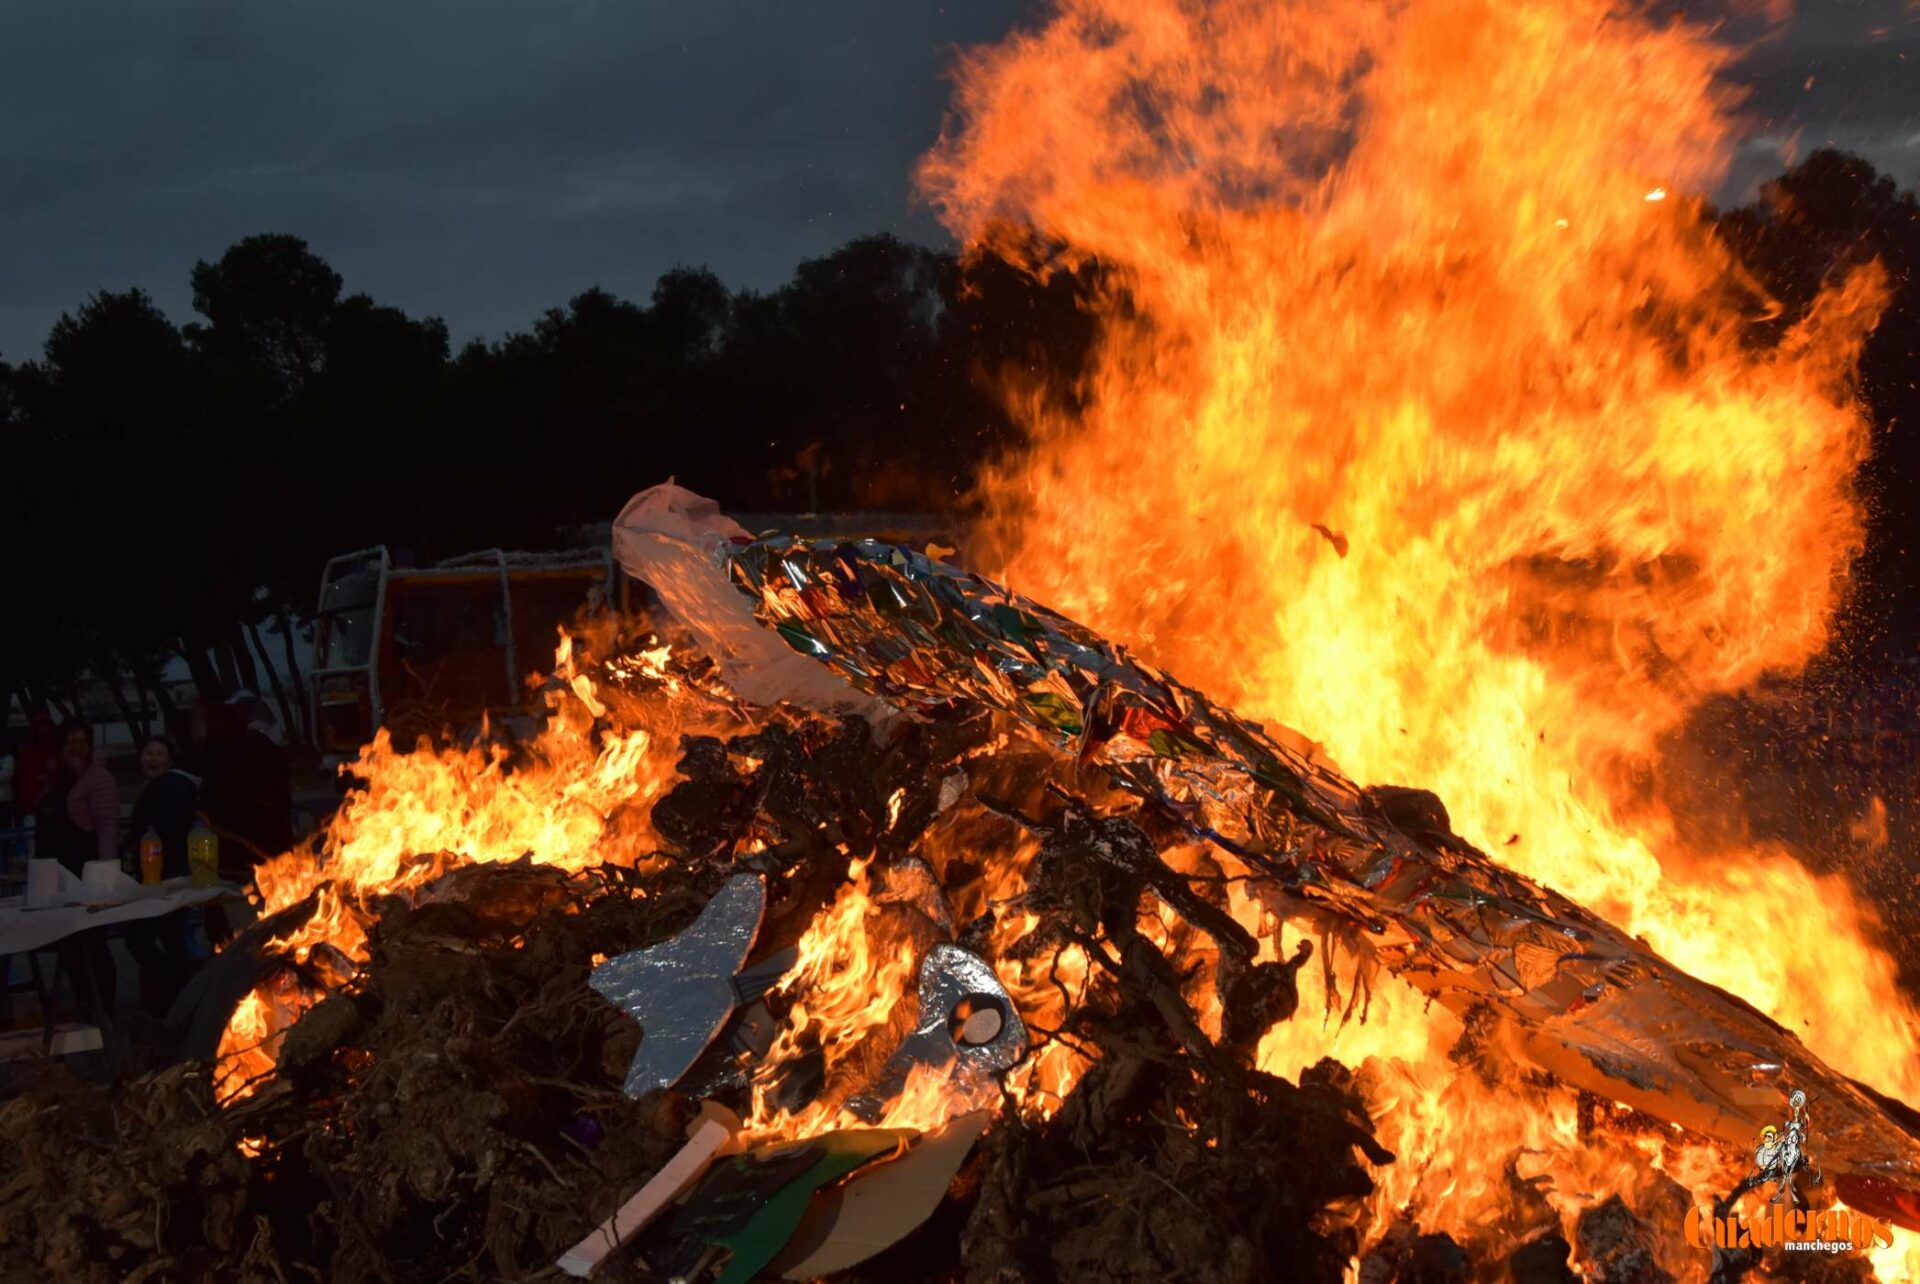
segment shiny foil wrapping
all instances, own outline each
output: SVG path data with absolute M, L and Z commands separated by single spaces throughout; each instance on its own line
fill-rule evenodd
M 1790 1032 L 1734 996 L 1688 975 L 1594 913 L 1515 873 L 1445 830 L 1381 803 L 1382 791 L 1362 790 L 1299 741 L 1272 735 L 1068 619 L 980 577 L 903 547 L 869 540 L 846 542 L 770 537 L 733 547 L 725 568 L 762 625 L 857 688 L 907 711 L 958 703 L 989 706 L 1264 875 L 1269 905 L 1320 920 L 1369 945 L 1384 967 L 1456 1012 L 1484 1009 L 1503 1017 L 1513 1052 L 1568 1083 L 1743 1147 L 1781 1114 L 1789 1089 L 1804 1089 L 1815 1104 L 1817 1146 L 1832 1169 L 1908 1189 L 1920 1187 L 1920 1145 L 1908 1111 L 1825 1066 Z
M 605 960 L 592 970 L 588 983 L 607 1000 L 636 1020 L 642 1028 L 642 1041 L 630 1065 L 623 1089 L 632 1098 L 673 1085 L 716 1037 L 742 998 L 734 981 L 757 937 L 766 905 L 765 881 L 757 874 L 741 874 L 729 880 L 703 908 L 693 923 L 673 938 Z
M 887 1104 L 905 1088 L 914 1065 L 937 1070 L 949 1067 L 956 1083 L 980 1086 L 1018 1062 L 1027 1049 L 1027 1034 L 1013 1001 L 988 963 L 961 947 L 944 943 L 933 946 L 922 959 L 919 976 L 915 1025 L 879 1075 L 875 1083 L 847 1103 L 854 1114 L 872 1123 L 881 1117 Z M 956 1038 L 954 1017 L 962 1002 L 989 1003 L 998 1019 L 993 1035 L 981 1043 L 969 1043 Z

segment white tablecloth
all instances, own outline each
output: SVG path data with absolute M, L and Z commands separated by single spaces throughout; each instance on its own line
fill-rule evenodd
M 156 917 L 184 908 L 238 895 L 239 889 L 227 884 L 195 889 L 186 878 L 172 879 L 125 903 L 98 908 L 84 905 L 28 910 L 21 896 L 0 899 L 0 956 L 46 948 L 75 933 L 112 924 Z

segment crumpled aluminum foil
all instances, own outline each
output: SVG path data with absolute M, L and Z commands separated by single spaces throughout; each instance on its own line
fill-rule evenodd
M 1920 1189 L 1920 1134 L 1895 1115 L 1903 1108 L 1825 1066 L 1790 1032 L 1731 994 L 1689 976 L 1600 917 L 1449 835 L 1409 836 L 1337 769 L 1285 743 L 1080 625 L 985 579 L 895 544 L 771 537 L 732 547 L 724 565 L 761 624 L 856 687 L 908 711 L 961 702 L 994 708 L 1269 876 L 1275 898 L 1357 930 L 1388 969 L 1458 1013 L 1483 1006 L 1506 1018 L 1520 1055 L 1576 1086 L 1743 1147 L 1778 1114 L 1789 1088 L 1805 1089 L 1818 1105 L 1821 1149 L 1835 1170 Z
M 936 1070 L 950 1066 L 955 1081 L 979 1083 L 1012 1067 L 1026 1052 L 1027 1034 L 1014 1003 L 989 964 L 960 946 L 944 943 L 933 946 L 921 960 L 918 985 L 918 1010 L 914 1026 L 871 1086 L 848 1101 L 848 1110 L 870 1123 L 881 1119 L 886 1105 L 904 1089 L 913 1068 L 919 1064 Z M 953 1018 L 964 1000 L 989 1006 L 996 1019 L 991 1036 L 977 1043 L 956 1037 Z
M 607 959 L 590 972 L 589 985 L 642 1025 L 642 1040 L 629 1067 L 623 1090 L 632 1098 L 675 1084 L 714 1039 L 743 999 L 734 981 L 758 935 L 766 903 L 766 883 L 759 874 L 740 874 L 725 883 L 687 928 L 668 940 Z

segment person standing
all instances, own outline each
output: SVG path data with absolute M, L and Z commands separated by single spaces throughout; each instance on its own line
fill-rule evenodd
M 21 743 L 15 755 L 14 800 L 16 811 L 24 824 L 27 817 L 36 817 L 40 799 L 58 764 L 61 746 L 52 718 L 43 710 L 35 710 L 30 718 L 27 738 Z
M 11 747 L 0 747 L 0 829 L 12 829 L 15 825 L 14 797 L 13 782 L 16 770 L 15 757 Z M 0 864 L 4 864 L 4 853 L 0 853 Z
M 188 875 L 187 837 L 197 818 L 200 781 L 180 768 L 172 740 L 163 735 L 151 735 L 142 743 L 139 762 L 145 781 L 133 807 L 125 843 L 137 859 L 140 845 L 149 831 L 157 835 L 162 849 L 162 877 L 174 878 Z M 186 981 L 189 968 L 186 923 L 188 911 L 179 911 L 154 919 L 135 920 L 126 927 L 126 944 L 141 969 L 143 1001 L 162 1012 Z
M 281 743 L 276 720 L 263 702 L 243 691 L 219 711 L 223 716 L 210 736 L 206 777 L 202 789 L 202 805 L 220 840 L 220 861 L 224 878 L 248 880 L 256 864 L 287 851 L 292 845 L 292 797 L 288 755 Z
M 48 785 L 38 798 L 34 855 L 58 860 L 67 870 L 79 876 L 89 860 L 117 860 L 119 805 L 117 784 L 95 755 L 92 726 L 79 719 L 71 719 L 61 727 L 57 741 L 61 751 Z M 71 936 L 63 945 L 64 960 L 74 979 L 75 992 L 82 1009 L 107 1018 L 113 1011 L 118 976 L 108 944 L 107 928 L 96 928 Z
M 235 882 L 252 882 L 257 864 L 287 851 L 292 845 L 291 785 L 288 757 L 279 740 L 272 715 L 252 693 L 242 692 L 209 713 L 206 770 L 200 800 L 207 822 L 219 837 L 218 859 L 222 879 Z M 203 919 L 209 940 L 218 947 L 231 935 L 231 925 L 223 907 L 215 903 L 204 908 Z
M 88 723 L 76 718 L 61 726 L 58 739 L 61 751 L 49 784 L 37 800 L 38 825 L 49 832 L 37 838 L 55 849 L 40 855 L 52 855 L 76 875 L 82 873 L 84 865 L 91 860 L 118 860 L 119 797 L 116 781 L 94 754 L 94 731 Z

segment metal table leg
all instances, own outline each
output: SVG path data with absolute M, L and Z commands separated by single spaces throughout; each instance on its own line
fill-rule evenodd
M 41 1003 L 43 1015 L 43 1056 L 50 1055 L 55 1032 L 55 1005 L 59 985 L 63 975 L 64 951 L 56 949 L 53 974 L 50 982 L 41 991 Z M 36 984 L 42 979 L 36 954 L 32 965 Z M 76 987 L 76 1004 L 78 999 Z

